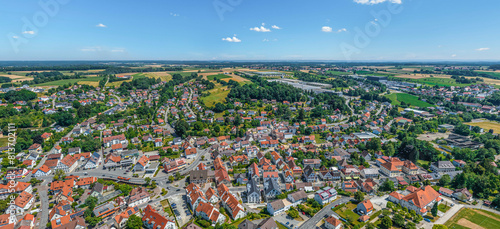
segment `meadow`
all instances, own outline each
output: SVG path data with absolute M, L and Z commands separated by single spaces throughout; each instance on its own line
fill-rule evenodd
M 383 95 L 386 97 L 392 100 L 392 105 L 400 105 L 402 101 L 413 106 L 420 107 L 431 107 L 435 106 L 424 101 L 418 100 L 420 99 L 416 96 L 405 93 L 392 93 L 388 95 Z

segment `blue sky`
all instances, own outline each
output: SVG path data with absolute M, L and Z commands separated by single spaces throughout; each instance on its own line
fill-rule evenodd
M 144 0 L 140 1 L 124 0 L 20 0 L 16 1 L 0 0 L 0 60 L 338 60 L 404 61 L 421 60 L 500 60 L 500 41 L 500 17 L 497 17 L 500 1 L 488 0 L 467 1 L 463 0 L 319 0 L 312 1 L 282 0 Z M 45 8 L 42 3 L 53 3 Z M 390 15 L 389 21 L 386 17 L 376 15 Z

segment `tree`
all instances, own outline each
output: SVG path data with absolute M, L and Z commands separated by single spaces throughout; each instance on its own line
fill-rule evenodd
M 146 185 L 149 185 L 151 181 L 151 178 L 149 177 L 147 177 L 144 179 L 146 183 Z
M 384 216 L 382 220 L 381 225 L 382 227 L 388 229 L 392 227 L 393 223 L 390 217 L 388 216 Z
M 440 224 L 434 224 L 432 228 L 433 229 L 448 229 L 447 226 Z
M 379 189 L 381 191 L 393 191 L 395 190 L 394 186 L 394 182 L 388 179 L 386 179 L 382 184 Z
M 92 228 L 93 227 L 97 225 L 101 220 L 101 218 L 97 217 L 93 217 L 89 216 L 85 218 L 86 223 L 87 221 L 88 226 Z
M 141 229 L 143 224 L 142 219 L 139 217 L 135 215 L 131 215 L 126 223 L 126 228 L 129 229 Z
M 364 197 L 365 194 L 363 192 L 359 191 L 358 191 L 354 194 L 354 198 L 359 202 L 363 201 Z
M 401 227 L 405 225 L 405 221 L 404 217 L 399 214 L 396 213 L 393 218 L 394 224 L 399 227 Z
M 98 201 L 97 197 L 96 197 L 90 196 L 92 197 L 88 197 L 85 201 L 85 205 L 88 206 L 88 209 L 93 210 L 97 204 L 98 202 Z
M 65 178 L 66 176 L 63 170 L 59 169 L 57 169 L 54 175 L 53 179 L 56 180 L 61 180 Z
M 451 183 L 451 179 L 449 175 L 448 174 L 444 174 L 440 180 L 439 181 L 440 186 L 446 186 L 450 184 Z
M 189 125 L 186 121 L 182 120 L 181 120 L 177 122 L 175 126 L 175 132 L 180 136 L 184 136 L 189 130 Z
M 289 211 L 287 212 L 288 216 L 291 216 L 289 217 L 296 219 L 294 218 L 298 218 L 300 217 L 299 213 L 295 208 L 291 207 Z
M 438 203 L 435 203 L 433 207 L 431 208 L 431 212 L 434 217 L 436 217 L 438 212 Z

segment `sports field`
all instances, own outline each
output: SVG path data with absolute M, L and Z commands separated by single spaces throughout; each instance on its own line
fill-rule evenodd
M 488 211 L 475 209 L 471 209 L 463 208 L 457 213 L 449 220 L 444 224 L 450 229 L 462 229 L 466 228 L 475 229 L 485 229 L 500 228 L 500 215 L 495 214 Z
M 392 100 L 392 103 L 390 104 L 396 105 L 400 105 L 402 101 L 403 101 L 408 104 L 408 103 L 412 105 L 412 106 L 421 107 L 432 107 L 434 106 L 426 102 L 419 100 L 419 98 L 415 96 L 405 93 L 391 93 L 393 94 L 385 95 L 384 96 Z

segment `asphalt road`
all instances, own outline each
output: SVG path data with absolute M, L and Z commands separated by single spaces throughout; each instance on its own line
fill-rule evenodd
M 302 224 L 299 228 L 300 229 L 308 229 L 315 228 L 317 223 L 321 221 L 321 220 L 325 218 L 325 216 L 335 215 L 339 216 L 336 213 L 331 210 L 331 208 L 337 205 L 345 203 L 351 200 L 351 198 L 349 197 L 343 197 L 326 206 L 311 218 Z
M 49 206 L 48 195 L 47 191 L 48 189 L 47 185 L 48 183 L 46 179 L 40 186 L 38 191 L 40 196 L 41 204 L 40 209 L 41 207 L 39 214 L 41 214 L 41 216 L 40 221 L 37 223 L 38 225 L 37 229 L 38 228 L 45 228 L 47 223 L 48 223 L 49 211 Z

